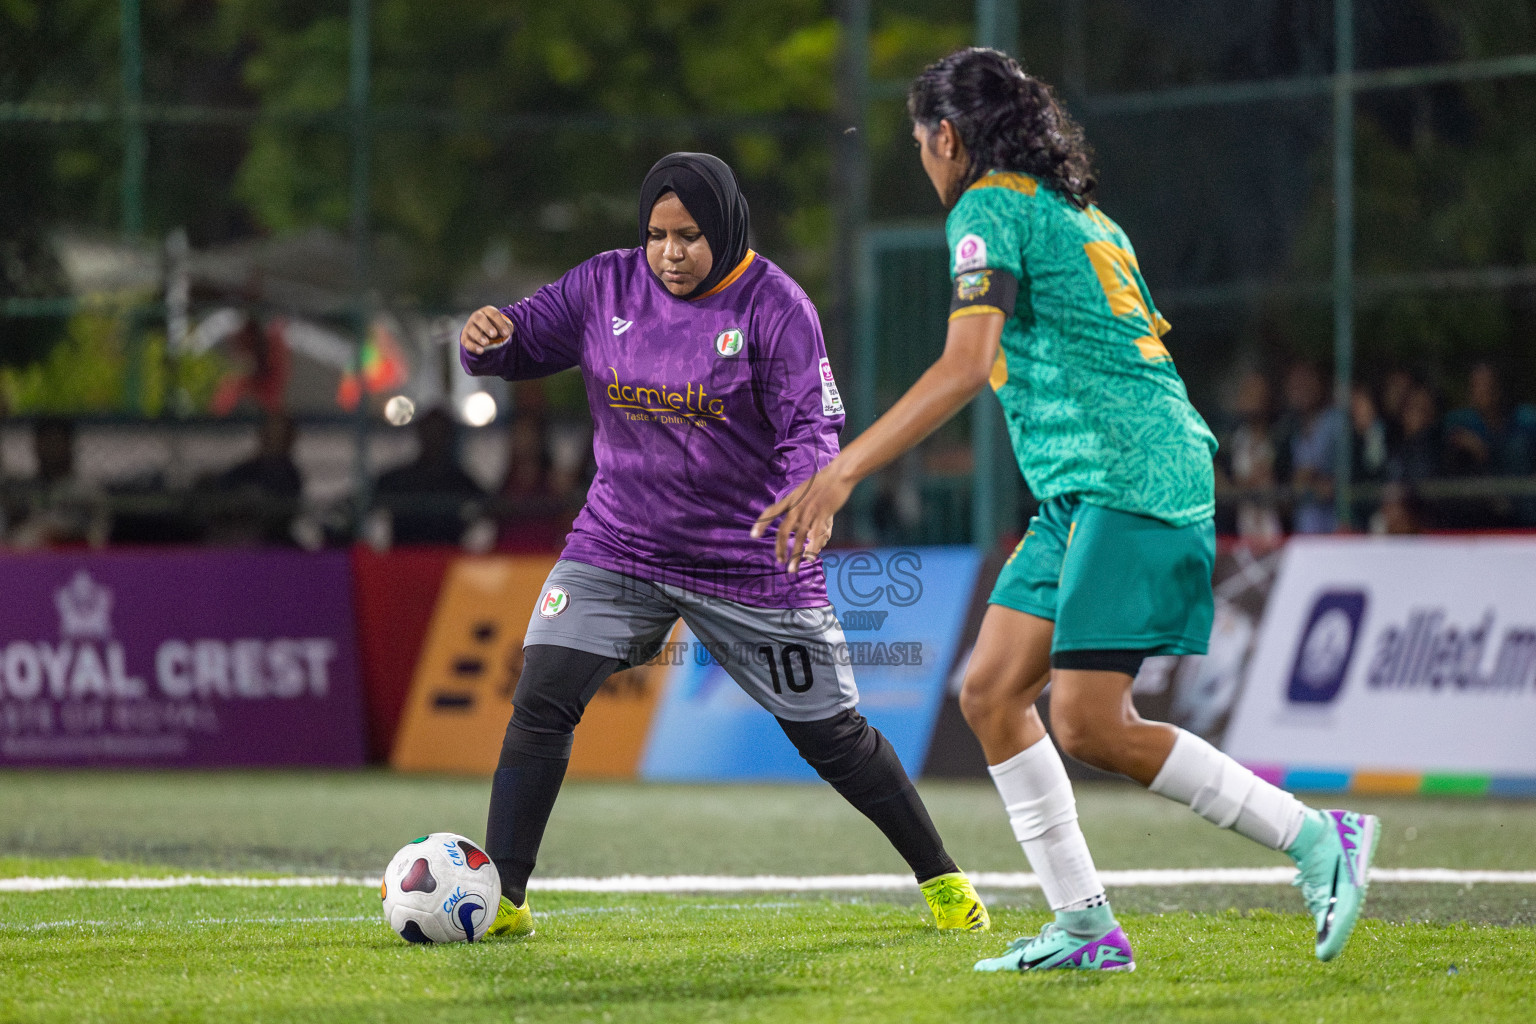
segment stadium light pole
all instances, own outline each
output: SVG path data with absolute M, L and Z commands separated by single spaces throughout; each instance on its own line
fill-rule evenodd
M 1354 0 L 1335 0 L 1335 74 L 1333 78 L 1333 141 L 1334 245 L 1332 290 L 1334 329 L 1334 403 L 1338 425 L 1335 453 L 1335 513 L 1338 526 L 1349 527 L 1352 519 L 1352 488 L 1350 394 L 1352 388 L 1354 343 L 1354 157 Z
M 999 403 L 986 390 L 972 402 L 972 446 L 974 465 L 972 483 L 972 543 L 983 550 L 989 550 L 1008 527 L 1005 521 L 1017 503 L 1017 474 L 1003 430 L 1003 420 Z M 975 36 L 977 45 L 1010 51 L 1017 46 L 1018 22 L 1018 0 L 975 0 Z
M 120 184 L 121 228 L 124 236 L 131 239 L 139 236 L 143 229 L 144 182 L 147 151 L 143 117 L 143 75 L 141 9 L 140 0 L 119 0 L 120 41 L 121 127 L 123 139 L 123 153 Z

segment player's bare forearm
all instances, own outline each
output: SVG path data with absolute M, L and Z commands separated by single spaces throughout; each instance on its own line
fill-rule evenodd
M 815 556 L 829 535 L 833 515 L 842 507 L 858 482 L 921 442 L 973 398 L 987 383 L 997 354 L 1003 323 L 1002 313 L 963 317 L 950 323 L 944 353 L 884 415 L 820 472 L 764 511 L 753 527 L 752 536 L 762 536 L 770 523 L 782 516 L 775 534 L 775 558 L 792 573 L 797 571 L 803 557 Z
M 1002 314 L 963 317 L 950 323 L 944 352 L 896 403 L 828 465 L 827 470 L 850 488 L 917 445 L 956 414 L 987 385 L 998 350 L 1003 323 Z

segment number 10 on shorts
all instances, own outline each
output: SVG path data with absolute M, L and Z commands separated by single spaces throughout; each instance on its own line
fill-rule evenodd
M 808 649 L 800 644 L 788 644 L 780 648 L 777 659 L 772 645 L 762 645 L 757 649 L 770 671 L 774 693 L 782 695 L 785 684 L 792 693 L 804 693 L 810 690 L 813 684 L 812 665 Z

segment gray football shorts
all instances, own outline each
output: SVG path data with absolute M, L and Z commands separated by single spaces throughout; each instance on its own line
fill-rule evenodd
M 758 608 L 619 573 L 564 558 L 554 565 L 531 617 L 523 646 L 538 644 L 560 646 L 615 659 L 625 666 L 642 664 L 659 654 L 679 616 L 712 656 L 748 695 L 776 717 L 793 721 L 816 721 L 857 705 L 858 696 L 845 637 L 831 605 L 818 608 L 784 609 Z

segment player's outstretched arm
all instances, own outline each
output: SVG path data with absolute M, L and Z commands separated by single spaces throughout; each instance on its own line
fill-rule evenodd
M 583 304 L 580 300 L 580 280 L 572 280 L 585 264 L 510 307 L 484 306 L 471 314 L 460 333 L 460 363 L 471 376 L 494 376 L 509 380 L 536 379 L 580 364 Z
M 1004 320 L 1002 312 L 956 318 L 950 322 L 943 354 L 889 410 L 818 473 L 766 509 L 753 526 L 753 537 L 763 536 L 774 519 L 782 517 L 775 536 L 776 559 L 794 574 L 804 557 L 816 555 L 829 534 L 833 515 L 845 504 L 855 485 L 921 442 L 957 412 L 987 385 L 998 352 Z
M 493 306 L 486 306 L 472 313 L 461 332 L 460 345 L 473 355 L 479 355 L 508 341 L 514 330 L 513 322 Z

